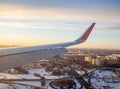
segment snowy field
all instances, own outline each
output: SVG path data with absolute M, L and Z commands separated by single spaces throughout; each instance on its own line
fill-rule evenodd
M 49 85 L 49 83 L 55 79 L 63 78 L 65 77 L 69 77 L 67 76 L 63 76 L 65 75 L 59 76 L 51 76 L 51 73 L 50 72 L 46 72 L 44 68 L 40 69 L 35 69 L 29 70 L 29 73 L 31 74 L 14 74 L 0 73 L 0 79 L 37 79 L 37 81 L 16 81 L 12 82 L 14 81 L 11 82 L 11 81 L 4 83 L 0 83 L 0 89 L 35 89 L 35 87 L 39 87 L 39 89 L 52 89 Z M 97 70 L 92 74 L 91 79 L 91 83 L 94 89 L 120 89 L 120 78 L 116 77 L 116 74 L 112 72 L 109 71 Z M 46 84 L 43 88 L 41 85 L 41 82 L 38 80 L 41 78 L 34 76 L 34 73 L 37 73 L 46 78 Z M 104 81 L 107 77 L 107 79 L 111 78 L 115 78 L 119 80 L 119 82 L 113 83 L 115 82 L 109 83 L 105 81 Z M 80 88 L 81 85 L 79 83 L 75 78 L 74 80 L 77 85 L 77 88 L 76 89 Z M 83 74 L 83 70 L 81 73 Z M 84 87 L 81 89 L 85 89 Z M 77 72 L 80 73 L 80 72 L 81 71 Z

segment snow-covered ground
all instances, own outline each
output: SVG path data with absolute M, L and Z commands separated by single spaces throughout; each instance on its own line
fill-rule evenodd
M 0 73 L 0 79 L 37 79 L 40 81 L 17 81 L 10 83 L 9 82 L 5 83 L 0 83 L 0 89 L 15 89 L 13 88 L 18 89 L 33 89 L 32 85 L 33 86 L 41 86 L 40 78 L 33 75 L 36 74 L 34 73 L 40 74 L 40 75 L 45 77 L 46 79 L 46 85 L 43 87 L 48 89 L 49 84 L 52 80 L 60 78 L 69 77 L 67 76 L 62 75 L 60 76 L 53 76 L 49 75 L 52 74 L 50 72 L 46 72 L 44 68 L 40 68 L 42 69 L 37 69 L 29 70 L 29 73 L 31 74 L 14 74 Z
M 67 77 L 69 76 L 63 76 L 65 75 L 59 76 L 51 76 L 51 73 L 50 72 L 46 72 L 44 68 L 40 68 L 42 69 L 35 69 L 29 70 L 29 73 L 31 74 L 14 74 L 0 73 L 0 79 L 41 79 L 38 77 L 34 76 L 34 73 L 37 73 L 41 75 L 42 76 L 43 76 L 47 79 L 46 81 L 46 85 L 42 88 L 41 89 L 45 88 L 47 89 L 51 89 L 51 87 L 49 85 L 50 82 L 55 79 Z M 96 89 L 105 89 L 105 88 L 105 87 L 109 87 L 110 88 L 106 88 L 107 89 L 120 89 L 120 82 L 116 83 L 108 83 L 104 81 L 104 78 L 112 78 L 110 77 L 114 78 L 113 77 L 117 78 L 115 73 L 109 71 L 97 70 L 92 74 L 91 79 L 92 86 Z M 33 85 L 34 86 L 39 86 L 39 87 L 41 86 L 41 82 L 39 81 L 18 81 L 10 83 L 8 82 L 4 83 L 0 83 L 0 89 L 34 89 Z M 78 89 L 81 86 L 77 80 L 76 79 L 74 81 L 76 82 Z M 82 72 L 78 72 L 81 74 L 84 74 L 83 70 Z M 118 79 L 120 79 L 119 77 Z
M 120 89 L 120 78 L 117 77 L 116 74 L 110 71 L 96 70 L 94 73 L 92 79 L 91 77 L 91 82 L 94 88 L 97 89 Z M 113 78 L 113 77 L 119 80 L 119 82 L 115 83 L 114 82 L 110 83 L 105 82 L 104 79 L 107 78 Z M 109 88 L 104 88 L 107 87 Z

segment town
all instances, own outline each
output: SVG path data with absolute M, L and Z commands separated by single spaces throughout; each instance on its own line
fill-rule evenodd
M 38 78 L 37 81 L 38 83 L 40 80 L 40 87 L 36 86 L 33 85 L 31 89 L 57 89 L 55 88 L 60 89 L 84 89 L 119 89 L 120 87 L 120 50 L 115 50 L 97 49 L 69 49 L 68 53 L 43 60 L 30 64 L 25 65 L 18 69 L 19 71 L 14 70 L 16 69 L 12 69 L 5 71 L 5 73 L 14 74 L 28 74 L 32 73 L 33 75 L 34 76 Z M 13 78 L 13 79 L 10 78 L 6 79 L 2 78 L 3 74 L 0 74 L 1 76 L 2 81 L 0 80 L 1 82 L 9 80 L 11 82 L 17 81 L 18 84 L 15 84 L 15 86 L 22 84 L 18 81 L 23 81 L 25 82 L 27 78 L 17 78 L 17 80 Z M 29 82 L 34 80 L 34 78 L 32 78 L 27 80 L 29 80 Z M 31 86 L 27 84 L 23 86 Z M 111 84 L 112 82 L 112 86 Z

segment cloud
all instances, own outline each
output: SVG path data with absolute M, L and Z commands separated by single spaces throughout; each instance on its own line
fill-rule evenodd
M 107 29 L 113 31 L 120 31 L 120 26 L 108 26 L 110 27 L 106 27 L 103 29 Z
M 96 28 L 99 32 L 100 30 L 103 31 L 118 31 L 119 32 L 120 31 L 120 27 L 119 23 L 106 23 L 102 24 L 98 24 Z
M 74 9 L 62 8 L 56 8 L 40 7 L 34 7 L 15 5 L 11 6 L 13 5 L 1 4 L 0 7 L 0 18 L 6 18 L 10 19 L 8 18 L 17 19 L 25 19 L 42 20 L 58 20 L 75 21 L 91 21 L 91 22 L 93 21 L 98 22 L 102 21 L 103 22 L 116 22 L 120 23 L 120 12 L 117 10 L 111 9 L 109 12 L 108 9 L 97 9 L 79 8 L 76 9 L 72 8 Z
M 70 23 L 66 21 L 67 22 L 63 21 L 59 22 L 60 21 L 49 21 L 51 20 L 47 21 L 48 20 L 44 21 L 34 20 L 28 21 L 30 20 L 26 21 L 28 20 L 22 20 L 18 21 L 14 20 L 16 21 L 12 20 L 3 20 L 1 21 L 0 22 L 0 27 L 9 28 L 14 28 L 29 29 L 39 29 L 39 30 L 43 29 L 46 30 L 44 29 L 51 30 L 81 30 L 81 29 L 86 27 L 86 25 L 83 25 L 79 23 L 81 22 L 76 22 L 76 24 L 70 24 Z
M 105 8 L 111 8 L 109 9 L 119 7 L 119 5 L 120 1 L 118 0 L 90 0 L 92 1 L 88 0 L 73 0 L 75 1 L 71 0 L 34 0 L 36 1 L 30 0 L 18 0 L 20 1 L 16 0 L 1 0 L 0 3 L 4 4 L 21 5 L 34 7 L 38 7 L 43 6 L 41 7 L 56 8 L 71 8 L 69 9 L 73 8 L 77 9 L 75 8 L 100 8 L 98 7 Z

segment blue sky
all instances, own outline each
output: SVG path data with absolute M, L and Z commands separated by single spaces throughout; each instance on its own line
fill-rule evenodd
M 0 0 L 0 45 L 11 45 L 28 46 L 45 44 L 54 43 L 65 42 L 74 40 L 78 38 L 89 26 L 92 22 L 96 22 L 96 25 L 93 31 L 88 40 L 84 43 L 80 45 L 75 46 L 75 47 L 84 48 L 99 48 L 120 49 L 120 0 Z

